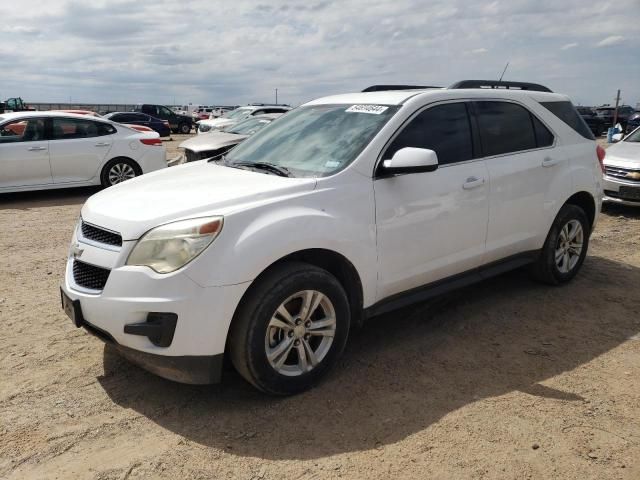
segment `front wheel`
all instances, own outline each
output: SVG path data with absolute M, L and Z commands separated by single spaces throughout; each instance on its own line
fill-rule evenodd
M 191 130 L 191 125 L 184 123 L 179 126 L 180 133 L 185 134 L 189 134 Z
M 349 332 L 350 312 L 346 293 L 335 277 L 325 270 L 305 263 L 292 262 L 278 266 L 258 280 L 245 297 L 233 321 L 229 339 L 231 359 L 236 369 L 247 381 L 266 393 L 278 395 L 289 395 L 308 389 L 321 379 L 335 363 L 344 349 Z
M 545 283 L 556 285 L 570 281 L 578 272 L 582 265 L 587 254 L 590 232 L 590 224 L 584 211 L 578 206 L 566 204 L 561 209 L 553 223 L 542 250 L 538 259 L 532 266 L 532 273 L 535 278 Z
M 124 158 L 115 158 L 107 163 L 103 169 L 101 175 L 101 185 L 106 188 L 136 177 L 142 174 L 139 166 L 131 160 Z

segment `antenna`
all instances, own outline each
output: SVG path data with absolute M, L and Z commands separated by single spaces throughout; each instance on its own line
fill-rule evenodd
M 502 79 L 509 65 L 509 60 L 506 64 L 506 65 L 499 79 L 499 81 L 502 81 Z

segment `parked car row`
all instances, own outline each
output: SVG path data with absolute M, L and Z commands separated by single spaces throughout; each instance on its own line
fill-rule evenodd
M 226 128 L 250 117 L 268 114 L 282 114 L 292 109 L 290 106 L 280 105 L 256 104 L 243 106 L 226 113 L 219 118 L 197 121 L 197 131 L 199 134 L 208 132 L 212 130 L 220 130 Z
M 614 126 L 615 108 L 610 106 L 593 107 L 579 106 L 577 110 L 595 135 L 600 136 L 607 131 L 607 129 Z M 618 107 L 617 119 L 615 123 L 621 125 L 624 132 L 629 132 L 640 126 L 640 113 L 632 107 L 628 105 L 622 105 Z

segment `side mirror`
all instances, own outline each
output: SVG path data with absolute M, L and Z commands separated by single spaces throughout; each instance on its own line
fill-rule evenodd
M 622 140 L 623 138 L 623 134 L 621 133 L 617 133 L 612 136 L 612 142 L 618 142 Z
M 391 175 L 411 173 L 430 172 L 438 169 L 438 159 L 435 151 L 428 149 L 405 147 L 396 151 L 392 158 L 388 160 L 384 160 L 382 164 L 382 173 Z

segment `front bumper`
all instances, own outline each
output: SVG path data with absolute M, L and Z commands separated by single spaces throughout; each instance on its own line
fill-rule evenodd
M 110 270 L 102 291 L 93 291 L 76 284 L 73 269 L 76 259 L 72 256 L 68 259 L 65 277 L 61 290 L 81 313 L 79 325 L 116 347 L 126 358 L 163 377 L 184 383 L 210 383 L 218 381 L 230 323 L 237 306 L 249 283 L 228 286 L 204 287 L 192 280 L 186 273 L 186 269 L 167 275 L 158 274 L 145 267 L 125 266 L 125 261 L 135 242 L 125 241 L 120 249 L 107 249 L 85 241 L 82 235 L 75 234 L 72 241 L 82 250 L 81 257 L 83 262 Z M 175 319 L 170 336 L 163 329 L 167 326 L 157 320 L 161 318 Z
M 636 182 L 627 182 L 609 177 L 605 176 L 603 181 L 604 195 L 603 201 L 607 202 L 630 206 L 640 207 L 640 183 Z
M 114 348 L 125 358 L 131 362 L 161 377 L 177 382 L 191 384 L 208 384 L 219 383 L 221 379 L 224 358 L 224 354 L 193 356 L 195 355 L 170 356 L 155 354 L 137 350 L 120 344 L 114 339 L 112 335 L 90 323 L 84 318 L 81 305 L 79 300 L 73 300 L 73 309 L 75 313 L 73 320 L 76 327 L 85 329 L 90 333 Z

